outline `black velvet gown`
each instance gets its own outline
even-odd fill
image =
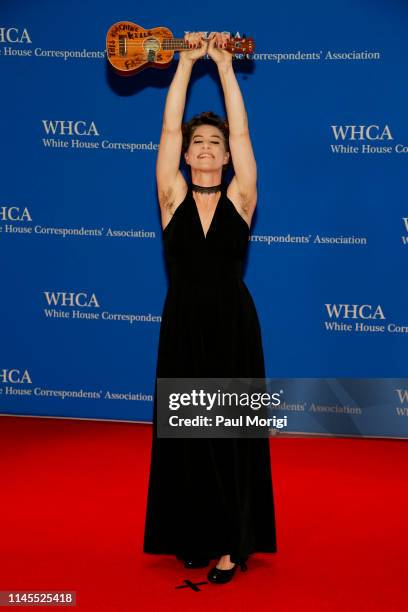
[[[169,285],[164,305],[160,330],[156,377],[243,377],[265,378],[262,341],[257,312],[251,295],[241,277],[249,239],[249,227],[228,198],[224,184],[210,227],[205,237],[190,184],[186,196],[163,231],[164,250],[169,276]],[[275,518],[270,459],[269,440],[258,438],[241,439],[157,438],[156,428],[157,408],[155,388],[151,458],[143,549],[145,553],[173,554],[181,559],[204,557],[213,559],[230,553],[232,562],[255,552],[276,552]]]

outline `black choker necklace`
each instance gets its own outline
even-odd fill
[[[208,186],[208,187],[196,185],[192,183],[191,182],[191,187],[193,191],[199,192],[202,193],[214,193],[220,191],[221,191],[222,187],[222,184],[221,184],[214,186]]]

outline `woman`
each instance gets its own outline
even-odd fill
[[[212,33],[207,41],[200,32],[185,35],[191,49],[180,52],[179,63],[167,95],[156,172],[166,260],[169,274],[169,286],[164,306],[160,333],[156,377],[180,378],[230,377],[265,378],[265,372],[260,327],[252,297],[242,279],[242,271],[249,238],[249,229],[257,200],[256,167],[243,100],[232,66],[232,54],[224,49],[229,35]],[[175,554],[188,568],[205,567],[214,557],[218,560],[207,576],[211,582],[224,583],[231,580],[238,564],[244,571],[249,554],[256,552],[276,552],[275,520],[268,439],[184,439],[156,438],[157,406],[155,393],[151,463],[143,550],[147,553]],[[186,124],[182,124],[187,87],[195,61],[206,54],[216,63],[224,93],[228,124],[212,112],[201,113]],[[181,153],[191,172],[191,183],[187,184],[179,168]],[[222,183],[223,174],[231,160],[235,174],[228,186]]]

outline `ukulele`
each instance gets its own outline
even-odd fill
[[[167,68],[170,64],[176,51],[190,49],[188,42],[181,38],[174,38],[172,32],[166,27],[156,27],[147,30],[138,25],[128,21],[114,23],[109,29],[106,38],[106,52],[108,61],[117,74],[124,76],[131,76],[148,67],[161,68]],[[240,53],[244,54],[254,52],[254,42],[252,38],[240,37],[235,37],[227,40],[227,46],[222,48],[232,53]]]

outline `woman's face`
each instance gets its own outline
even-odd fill
[[[196,170],[218,170],[229,161],[229,152],[226,151],[223,134],[219,128],[211,125],[199,125],[194,131],[188,148],[185,154],[186,163]]]

